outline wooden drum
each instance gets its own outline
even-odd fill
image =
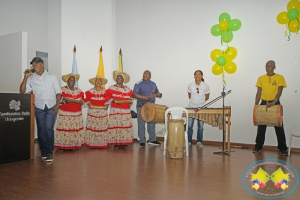
[[[165,123],[165,112],[167,108],[168,107],[164,105],[160,105],[151,103],[147,103],[143,105],[141,109],[141,115],[142,119],[146,122],[163,123]]]
[[[167,145],[167,149],[169,153],[170,158],[179,159],[183,158],[184,152],[185,137],[184,134],[184,121],[181,119],[170,119],[168,123],[168,132]]]
[[[283,116],[283,110],[282,105],[276,105],[272,106],[266,110],[266,105],[255,105],[253,111],[253,121],[254,125],[262,125],[273,126],[277,126],[281,127],[282,126]]]

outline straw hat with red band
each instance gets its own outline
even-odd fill
[[[93,85],[95,85],[96,79],[101,79],[102,86],[103,84],[104,86],[107,82],[107,79],[103,78],[102,77],[97,75],[95,78],[93,78],[89,79],[89,82]]]
[[[126,72],[120,71],[114,71],[113,74],[113,78],[115,82],[118,75],[122,75],[124,79],[124,83],[126,83],[130,81],[130,77]]]
[[[72,77],[76,78],[75,79],[75,83],[76,82],[79,80],[80,76],[79,74],[74,74],[70,73],[62,76],[62,80],[66,83],[67,83],[69,78]]]

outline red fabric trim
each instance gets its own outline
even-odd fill
[[[78,115],[67,115],[59,114],[59,116],[70,116],[75,117],[82,116],[82,113]]]
[[[115,113],[113,114],[108,114],[111,115],[131,115],[131,113]]]
[[[76,103],[71,102],[67,104],[61,104],[60,107],[61,110],[71,112],[75,112],[82,111],[82,109],[81,105],[80,105]]]
[[[85,129],[88,130],[95,132],[104,132],[108,130],[109,129],[101,130],[95,130],[88,128]]]
[[[105,102],[107,102],[111,99],[118,100],[127,100],[130,98],[114,97],[111,95],[115,94],[125,96],[130,96],[128,97],[133,98],[132,95],[132,91],[131,89],[127,87],[127,88],[131,90],[130,91],[126,93],[120,92],[122,91],[117,91],[112,89],[113,87],[112,85],[110,88],[106,90],[106,97]],[[111,107],[123,109],[130,109],[131,105],[129,103],[125,103],[119,104],[111,103]]]
[[[83,127],[79,129],[78,129],[64,130],[66,129],[55,129],[58,131],[73,132],[71,131],[79,131],[84,129],[84,127]]]
[[[67,104],[62,104],[60,105],[60,109],[64,111],[77,112],[82,110],[82,109],[81,105],[80,105],[76,103],[71,102]],[[84,93],[79,89],[80,91],[81,92],[74,97],[70,94],[65,93],[65,91],[69,91],[64,87],[60,88],[62,89],[62,98],[65,97],[70,98],[76,100],[84,100]]]
[[[81,149],[82,147],[83,146],[78,146],[66,147],[55,145],[54,148],[59,149],[71,150],[72,149]]]
[[[86,146],[92,149],[107,149],[107,148],[106,144],[105,146],[93,146],[89,145],[86,143],[83,145]]]
[[[76,98],[76,99],[82,97],[84,97],[84,93],[81,91],[79,91],[81,92],[73,97],[73,95],[71,94],[66,93],[63,89],[62,93],[62,97],[69,97],[73,99]]]
[[[130,109],[131,105],[128,103],[117,104],[112,102],[111,105],[111,107],[123,109]],[[129,100],[127,99],[119,99],[122,100]]]
[[[91,93],[91,91],[86,91],[85,94],[86,94],[86,98],[83,100],[86,102],[91,102],[92,105],[99,106],[104,106],[105,100],[106,99],[100,100],[93,100],[90,98],[94,97],[98,97],[96,98],[102,97],[106,98],[106,94],[100,94],[102,95]]]
[[[132,126],[132,125],[128,127],[108,127],[108,129],[120,129],[118,128],[122,129],[131,128]]]
[[[103,116],[99,117],[93,115],[87,114],[87,115],[92,117],[95,118],[104,118],[108,116],[108,115]]]
[[[92,105],[99,106],[105,106],[105,100],[92,100],[90,101]]]
[[[107,146],[122,145],[132,145],[134,141],[134,140],[133,138],[132,142],[128,142],[122,143],[119,142],[107,143]]]

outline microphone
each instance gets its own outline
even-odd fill
[[[31,69],[31,72],[34,73],[35,73],[35,69]],[[24,71],[24,74],[29,73],[29,71]]]

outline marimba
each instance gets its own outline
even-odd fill
[[[201,108],[197,109],[191,108],[185,108],[187,109],[189,113],[189,117],[201,120],[208,124],[212,125],[214,127],[218,127],[221,131],[223,128],[223,109],[221,108]],[[165,111],[166,111],[168,107],[164,105],[160,105],[151,103],[148,103],[144,104],[141,110],[141,115],[144,121],[147,122],[161,123],[165,123]],[[232,151],[234,150],[230,150],[230,139],[231,111],[231,107],[229,106],[230,107],[225,107],[224,111],[225,121],[224,126],[225,124],[223,135],[224,133],[224,138],[226,138],[226,123],[227,125],[227,147],[226,151]],[[185,117],[185,114],[183,114],[183,117]]]
[[[214,127],[219,127],[220,131],[221,130],[223,129],[223,109],[221,108],[203,108],[198,110],[188,109],[189,115],[189,117],[201,120],[208,124],[213,126]],[[225,107],[224,112],[225,119],[224,130],[223,134],[225,139],[226,133],[227,132],[227,147],[226,151],[234,151],[230,149],[230,136],[231,116],[231,107],[229,106],[230,107]],[[227,125],[227,131],[226,130],[226,123]]]

